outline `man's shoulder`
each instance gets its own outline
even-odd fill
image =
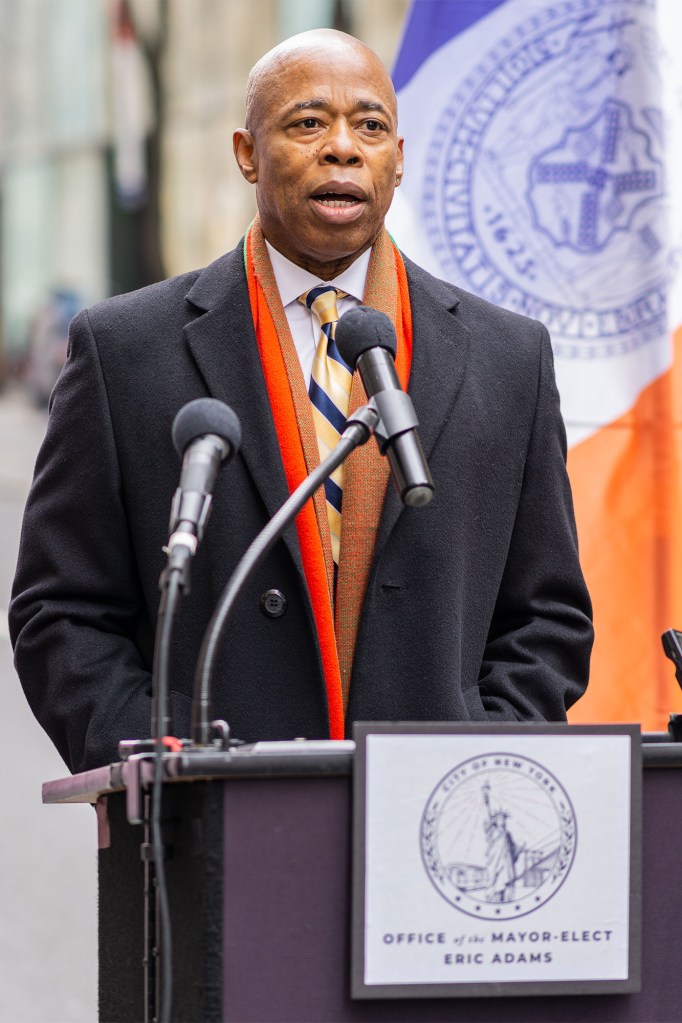
[[[503,335],[520,339],[527,337],[536,339],[545,333],[545,328],[536,320],[493,303],[440,278],[436,277],[403,255],[405,265],[413,301],[432,300],[454,312],[459,322],[479,336],[499,337]]]
[[[184,303],[186,296],[202,271],[199,269],[160,281],[132,291],[112,296],[94,304],[85,311],[93,327],[101,327],[118,322],[130,322],[130,317],[149,319],[157,318],[159,314],[166,316],[180,304]]]
[[[235,282],[243,265],[242,249],[238,246],[205,267],[180,274],[132,291],[110,297],[91,306],[85,312],[93,328],[104,328],[113,325],[156,323],[187,316],[190,307],[205,309],[220,301]]]

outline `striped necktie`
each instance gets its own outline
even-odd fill
[[[340,355],[334,339],[335,328],[338,320],[337,300],[348,294],[331,286],[317,286],[298,298],[317,316],[321,329],[313,365],[309,390],[321,462],[336,445],[343,430],[348,412],[352,373]],[[338,568],[341,530],[341,513],[344,465],[340,465],[325,482],[325,492],[335,574]]]

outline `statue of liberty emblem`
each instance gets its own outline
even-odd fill
[[[471,916],[487,920],[509,920],[532,912],[551,899],[567,878],[575,856],[577,837],[576,817],[568,794],[557,778],[542,765],[526,757],[508,753],[496,753],[467,760],[452,769],[435,787],[423,812],[420,835],[422,859],[429,878],[441,896],[455,908]]]

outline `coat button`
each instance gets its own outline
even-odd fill
[[[260,599],[260,605],[263,612],[266,616],[273,618],[277,618],[281,616],[285,613],[287,606],[287,600],[283,593],[276,589],[269,589],[263,593]]]

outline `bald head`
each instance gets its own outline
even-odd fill
[[[394,88],[388,72],[375,52],[355,37],[333,29],[317,29],[295,35],[285,40],[269,51],[254,65],[249,75],[246,96],[246,128],[256,134],[266,113],[279,94],[278,83],[282,73],[294,63],[312,58],[329,61],[330,65],[341,65],[351,74],[363,74],[369,70],[381,79],[391,103],[391,111],[397,120],[397,103]]]

